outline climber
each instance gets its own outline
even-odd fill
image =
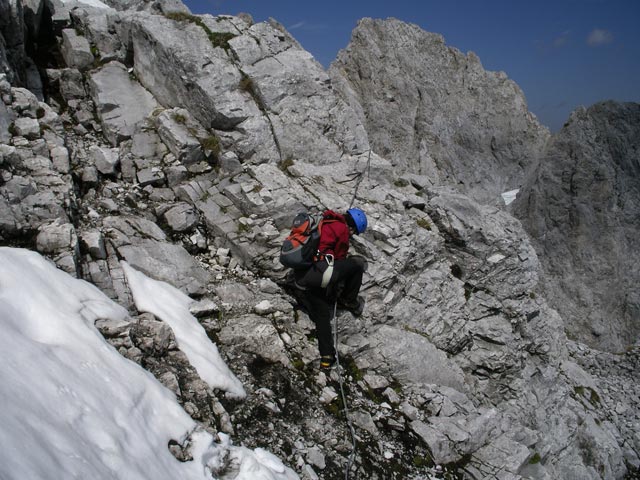
[[[364,299],[358,295],[362,282],[363,274],[366,269],[366,262],[364,258],[356,256],[347,257],[351,235],[363,234],[367,227],[367,217],[361,209],[351,208],[343,214],[328,210],[323,213],[323,225],[321,230],[318,251],[321,258],[318,262],[324,262],[326,258],[331,259],[334,268],[326,287],[309,284],[307,272],[303,271],[294,272],[299,293],[298,298],[315,324],[321,361],[320,365],[321,369],[330,369],[336,360],[332,336],[331,321],[333,317],[335,301],[340,308],[350,311],[356,318],[362,314],[364,307]]]

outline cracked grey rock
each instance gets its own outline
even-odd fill
[[[561,131],[556,134],[541,156],[539,167],[522,189],[515,202],[515,214],[521,219],[541,257],[544,271],[544,291],[551,304],[562,315],[569,333],[576,339],[609,351],[620,351],[633,344],[640,334],[637,318],[640,314],[640,297],[636,286],[640,280],[640,241],[637,233],[640,228],[640,193],[637,187],[638,170],[637,161],[640,133],[640,105],[632,103],[603,102],[588,108],[578,108]]]
[[[186,203],[178,203],[170,208],[161,215],[171,230],[178,232],[188,232],[194,229],[199,222],[199,218],[194,208],[190,205]]]
[[[354,110],[365,127],[374,151],[387,158],[403,173],[426,175],[437,185],[456,185],[476,200],[496,204],[501,201],[500,194],[517,187],[523,182],[526,171],[533,163],[549,137],[549,133],[527,109],[524,96],[519,87],[502,72],[489,72],[484,70],[478,57],[472,52],[465,54],[447,45],[441,35],[424,31],[417,26],[394,19],[377,19],[365,18],[360,20],[352,35],[349,45],[339,53],[329,70],[333,85]]]
[[[88,40],[84,36],[78,35],[74,29],[66,29],[62,31],[62,39],[61,52],[66,64],[70,68],[76,68],[80,70],[84,70],[91,66],[94,60]]]
[[[89,83],[92,97],[105,134],[114,147],[122,141],[131,138],[135,131],[137,125],[144,121],[151,112],[159,106],[152,95],[137,82],[131,78],[124,65],[117,62],[111,62],[90,73]]]

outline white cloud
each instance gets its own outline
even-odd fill
[[[596,47],[612,43],[613,41],[613,34],[607,30],[595,28],[589,35],[587,39],[587,43],[589,46]]]
[[[327,31],[330,27],[329,25],[322,23],[310,23],[306,21],[302,20],[295,23],[286,27],[290,31],[296,30],[300,31],[311,32],[320,32]]]
[[[305,27],[306,23],[305,21],[300,21],[288,27],[288,30],[292,30],[299,29]]]
[[[568,43],[569,39],[570,31],[565,31],[553,40],[552,44],[554,48],[560,48],[564,46]]]

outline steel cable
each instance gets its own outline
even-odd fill
[[[352,450],[349,456],[347,465],[345,469],[345,480],[349,480],[349,473],[355,458],[357,444],[355,432],[354,428],[349,415],[349,411],[346,396],[344,389],[343,374],[340,362],[340,357],[338,351],[338,340],[337,317],[337,302],[334,302],[332,325],[334,333],[334,345],[337,371],[343,408],[345,419],[350,431],[352,443]]]

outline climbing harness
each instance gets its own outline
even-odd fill
[[[339,382],[344,415],[351,434],[352,444],[352,448],[345,471],[345,480],[349,480],[349,472],[353,464],[355,458],[357,442],[354,428],[349,415],[349,411],[346,396],[344,388],[342,372],[338,350],[337,316],[337,302],[334,302],[333,315],[331,321],[334,334],[334,346],[337,370]]]
[[[330,254],[324,254],[324,259],[327,263],[327,269],[323,272],[321,282],[321,288],[326,288],[329,284],[331,280],[333,274],[334,266],[334,256]]]

